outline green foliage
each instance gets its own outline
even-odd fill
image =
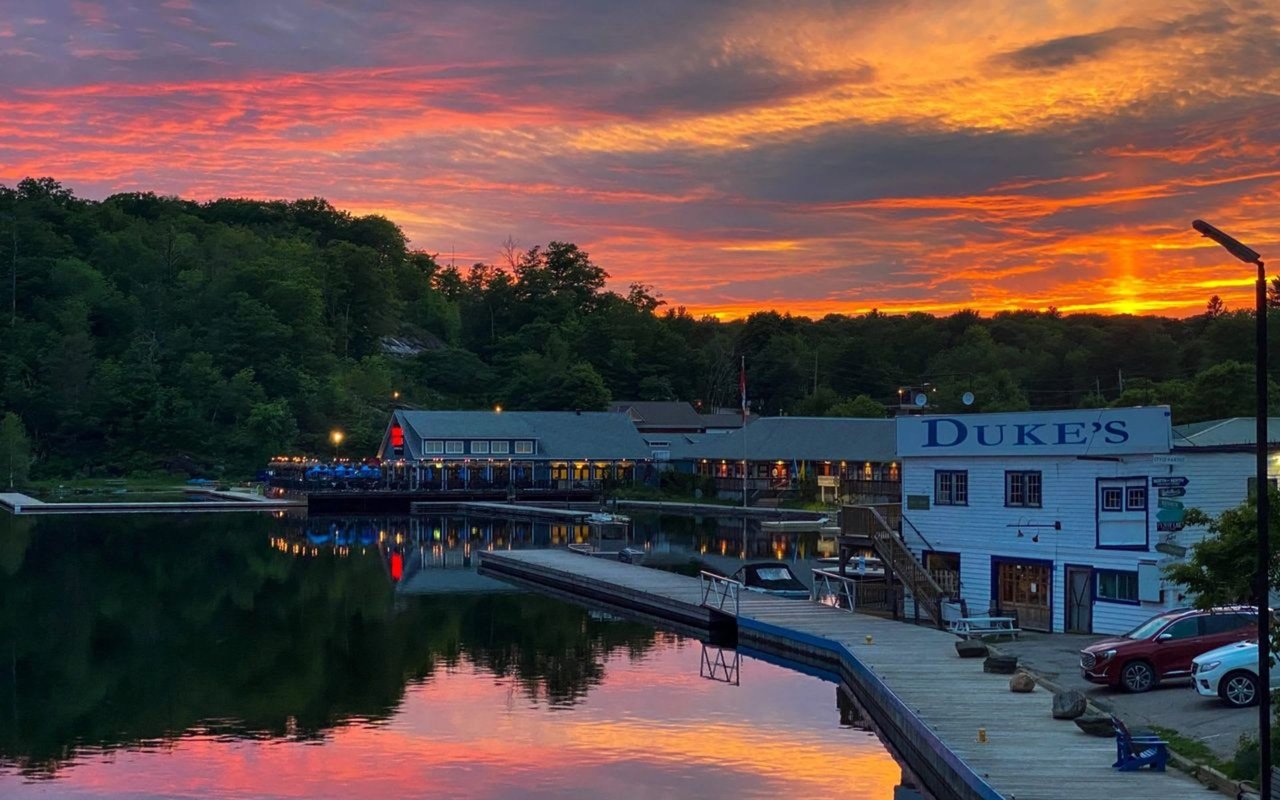
[[[1252,495],[1243,505],[1225,511],[1216,518],[1210,518],[1195,509],[1190,509],[1185,520],[1186,525],[1208,525],[1208,535],[1192,547],[1185,561],[1166,567],[1166,574],[1172,581],[1186,586],[1198,606],[1208,608],[1215,606],[1253,602],[1252,582],[1257,568],[1256,548],[1258,519],[1256,498]],[[1270,521],[1269,528],[1272,553],[1280,552],[1280,491],[1270,488]],[[1270,585],[1278,585],[1280,574],[1274,561],[1270,566]]]
[[[1021,311],[982,316],[970,310],[939,318],[920,313],[802,318],[770,311],[729,323],[666,306],[652,287],[634,283],[621,293],[606,289],[607,271],[575,244],[560,241],[519,250],[509,242],[503,263],[441,268],[429,253],[409,251],[403,232],[383,217],[355,217],[318,198],[284,201],[224,199],[201,203],[137,192],[87,202],[49,178],[0,187],[0,215],[13,217],[18,242],[17,320],[0,317],[0,406],[19,415],[31,437],[34,476],[87,477],[155,470],[244,474],[278,451],[329,453],[328,432],[343,429],[345,455],[371,454],[393,405],[430,408],[601,409],[612,399],[690,400],[708,409],[738,406],[738,371],[745,355],[751,410],[764,414],[878,416],[899,401],[898,388],[929,383],[931,409],[950,412],[1168,403],[1177,423],[1252,413],[1253,317],[1223,308],[1184,320]],[[389,336],[412,345],[409,353],[385,348]],[[10,237],[0,235],[0,264],[11,255]],[[0,282],[0,308],[12,300],[7,282]],[[1279,310],[1271,344],[1280,351]],[[972,407],[960,403],[967,390],[976,396]]]
[[[828,408],[824,415],[829,416],[867,418],[882,418],[886,416],[886,410],[883,405],[865,394],[861,394],[851,399],[841,401]]]
[[[30,443],[20,417],[13,413],[6,413],[0,421],[0,485],[10,488],[22,487],[26,484],[31,460]]]

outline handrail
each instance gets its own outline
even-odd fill
[[[730,614],[736,618],[739,614],[739,596],[743,584],[715,573],[700,571],[699,576],[701,591],[701,605],[710,608]],[[732,611],[727,607],[731,605]]]
[[[813,582],[809,600],[840,608],[839,603],[842,597],[847,603],[847,611],[855,611],[857,606],[856,599],[857,582],[852,578],[833,573],[820,569],[812,569]]]

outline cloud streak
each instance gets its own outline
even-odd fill
[[[193,196],[327,197],[339,205],[400,221],[416,247],[491,262],[509,235],[524,245],[560,238],[580,242],[622,285],[635,280],[656,284],[671,303],[730,317],[769,307],[801,313],[1032,307],[1182,314],[1200,310],[1210,292],[1244,304],[1249,291],[1223,259],[1185,230],[1191,217],[1209,218],[1263,250],[1280,242],[1274,209],[1280,186],[1280,22],[1265,2],[1230,0],[1208,14],[1197,2],[1148,0],[1079,10],[1068,4],[1016,0],[699,5],[663,0],[652,6],[560,0],[534,8],[508,0],[463,4],[373,0],[359,9],[343,3],[170,0],[148,15],[126,3],[80,2],[58,12],[33,0],[19,2],[0,30],[0,183],[51,174],[89,197],[142,189]]]

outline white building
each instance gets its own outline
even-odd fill
[[[1205,529],[1182,526],[1184,506],[1215,515],[1246,500],[1256,462],[1248,444],[1223,441],[1204,446],[1174,432],[1168,407],[897,417],[897,451],[902,463],[904,540],[929,569],[957,571],[967,613],[1016,614],[1023,629],[1100,633],[1121,633],[1160,611],[1189,604],[1192,600],[1164,580],[1160,569],[1205,535]]]

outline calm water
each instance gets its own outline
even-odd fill
[[[468,519],[451,541],[447,518],[409,529],[407,520],[300,520],[236,514],[159,517],[33,519],[0,516],[0,797],[586,797],[827,796],[891,799],[903,773],[872,735],[842,724],[834,686],[795,672],[538,595],[514,592],[473,576],[469,556],[476,547],[540,546],[532,526],[523,541],[509,522],[486,534]],[[694,551],[719,547],[682,531],[672,537]],[[665,549],[665,537],[649,535],[649,548]]]

